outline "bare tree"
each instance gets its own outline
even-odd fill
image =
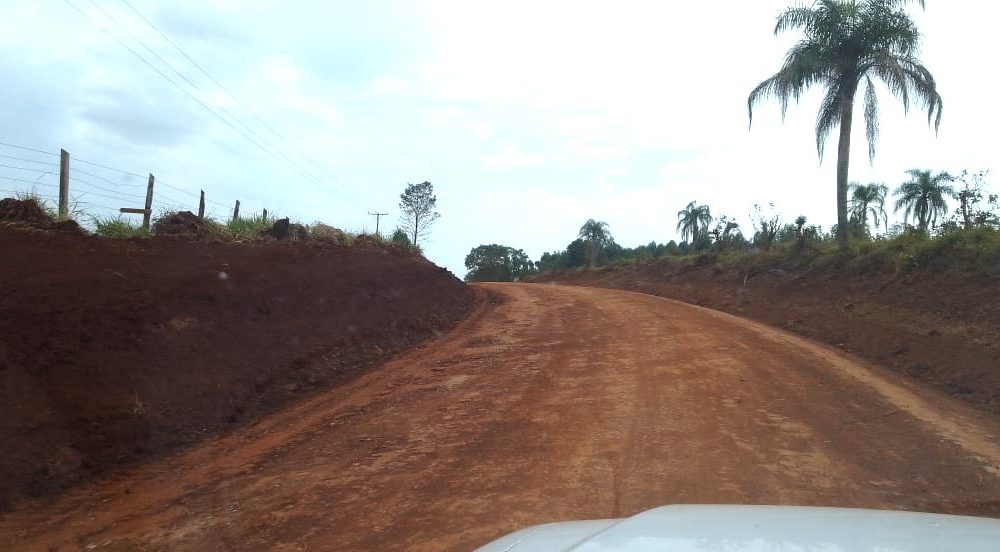
[[[418,246],[418,240],[427,236],[430,232],[431,227],[440,215],[435,211],[437,199],[433,192],[433,185],[426,181],[418,184],[409,184],[401,196],[400,208],[402,212],[401,226],[411,238],[414,246]]]

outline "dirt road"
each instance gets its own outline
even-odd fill
[[[602,289],[500,284],[480,287],[481,295],[498,294],[453,332],[354,381],[196,449],[76,491],[49,504],[20,505],[0,519],[0,547],[7,550],[84,549],[119,550],[421,550],[468,549],[521,526],[555,520],[618,517],[667,503],[753,503],[876,507],[1000,515],[1000,426],[933,391],[920,389],[833,350],[745,320],[656,297]]]

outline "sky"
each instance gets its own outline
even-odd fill
[[[157,2],[142,0],[0,1],[0,143],[39,151],[0,146],[0,190],[55,195],[54,153],[64,148],[71,154],[71,197],[85,216],[108,216],[123,206],[141,206],[147,172],[157,176],[154,209],[196,209],[198,190],[205,190],[210,213],[225,219],[238,199],[243,213],[264,210],[307,223],[320,221],[351,231],[374,231],[376,221],[368,212],[384,212],[382,231],[399,224],[399,196],[408,183],[433,182],[441,216],[423,247],[427,258],[463,277],[465,255],[478,244],[497,243],[523,249],[533,258],[566,247],[589,217],[607,222],[616,241],[626,247],[678,239],[676,213],[691,201],[709,204],[713,215],[734,217],[749,236],[752,206],[772,204],[786,222],[804,214],[811,225],[835,223],[835,141],[821,164],[813,131],[820,95],[808,94],[782,118],[776,101],[764,102],[749,125],[745,99],[757,84],[777,71],[795,34],[773,36],[774,19],[789,0],[690,2],[634,1],[300,1],[214,0]],[[909,10],[924,34],[920,58],[936,77],[945,108],[938,134],[917,107],[905,115],[901,103],[881,89],[881,129],[875,161],[869,164],[862,125],[855,125],[850,180],[900,185],[911,168],[957,172],[995,168],[1000,145],[1000,110],[995,100],[993,25],[1000,7],[976,0],[928,1],[924,11],[914,2]]]

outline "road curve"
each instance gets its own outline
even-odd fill
[[[781,504],[887,508],[1000,516],[1000,425],[942,396],[829,348],[744,319],[661,298],[611,290],[543,285],[491,284],[478,286],[483,305],[455,330],[351,383],[274,414],[256,424],[172,457],[78,490],[49,503],[21,505],[0,518],[0,547],[7,550],[72,549],[129,550],[418,550],[467,549],[526,525],[558,520],[617,517],[669,503]]]

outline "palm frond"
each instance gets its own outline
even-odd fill
[[[774,34],[777,35],[787,31],[800,28],[807,29],[815,25],[816,21],[816,14],[811,8],[800,5],[788,8],[778,16],[774,30]]]
[[[816,142],[818,154],[821,162],[824,156],[825,144],[830,134],[839,124],[843,109],[841,85],[837,84],[828,88],[827,92],[822,101],[816,124]]]
[[[864,115],[870,163],[873,163],[875,152],[875,145],[879,134],[878,117],[878,101],[876,91],[873,83],[870,78],[866,77],[866,88],[864,101],[865,107]]]

